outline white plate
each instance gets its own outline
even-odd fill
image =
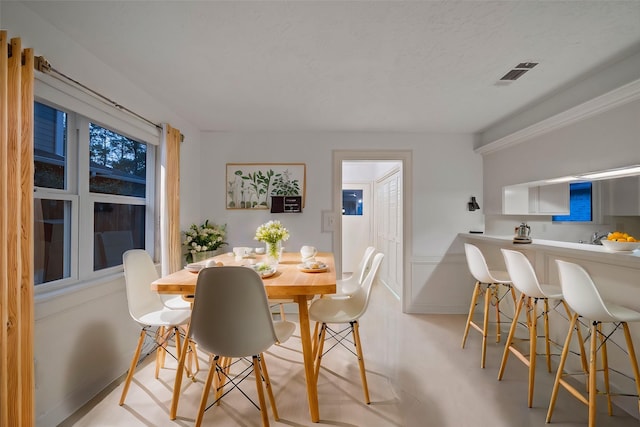
[[[203,267],[204,269],[204,265],[197,263],[190,263],[185,266],[185,269],[191,272],[195,273],[199,272]]]
[[[327,271],[328,267],[326,263],[317,262],[319,263],[303,263],[298,265],[297,267],[300,271],[307,272],[322,272]]]
[[[263,278],[265,278],[273,276],[276,272],[277,271],[276,267],[270,265],[268,269],[267,269],[262,266],[265,264],[257,264],[252,266],[251,267]],[[260,268],[262,267],[263,269]]]

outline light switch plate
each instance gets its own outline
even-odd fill
[[[322,211],[322,232],[333,232],[335,229],[335,219],[336,221],[335,213],[332,211]]]

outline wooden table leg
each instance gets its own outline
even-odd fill
[[[317,390],[317,384],[315,380],[312,353],[312,348],[310,332],[310,326],[308,308],[306,296],[298,296],[296,299],[298,303],[299,309],[300,335],[301,337],[304,363],[307,391],[310,414],[312,422],[319,422],[319,412]]]
[[[181,385],[187,352],[189,347],[189,343],[190,323],[189,323],[184,341],[178,360],[178,365],[176,370],[176,374],[170,411],[170,419],[175,421],[177,414],[177,409],[180,393]]]

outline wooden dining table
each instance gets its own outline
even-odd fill
[[[316,255],[316,260],[327,265],[326,271],[318,272],[302,271],[299,267],[301,263],[300,253],[284,252],[281,260],[274,275],[263,279],[268,298],[275,299],[290,299],[298,304],[300,331],[310,417],[313,422],[319,422],[319,409],[317,391],[317,386],[314,373],[308,302],[312,297],[318,295],[331,294],[336,292],[336,278],[334,258],[331,252],[321,252]],[[188,296],[194,296],[198,274],[186,269],[183,269],[152,282],[151,289],[159,293]],[[177,413],[177,407],[182,381],[185,359],[188,346],[183,346],[183,350],[179,358],[170,413],[170,419],[175,420]],[[219,255],[213,258],[222,266],[234,266],[249,265],[266,261],[266,255],[257,255],[253,258],[246,258],[238,259],[232,253]]]

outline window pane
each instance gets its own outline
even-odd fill
[[[109,203],[95,203],[94,205],[94,271],[122,264],[122,254],[127,250],[135,248],[143,250],[145,242],[145,205],[132,205]]]
[[[570,183],[570,215],[558,215],[552,216],[552,221],[583,222],[588,222],[592,221],[592,182],[584,182],[580,183]]]
[[[68,277],[70,273],[70,251],[69,247],[70,235],[70,222],[71,202],[62,200],[34,199],[34,251],[35,277],[34,281],[36,285]]]
[[[343,190],[343,202],[342,211],[343,215],[363,215],[363,190]]]
[[[67,126],[67,114],[54,108],[35,102],[34,107],[34,165],[35,169],[34,182],[35,186],[42,187],[60,189],[65,189],[66,166]]]
[[[146,197],[146,155],[147,149],[146,145],[92,123],[90,127],[90,192],[140,197]]]

